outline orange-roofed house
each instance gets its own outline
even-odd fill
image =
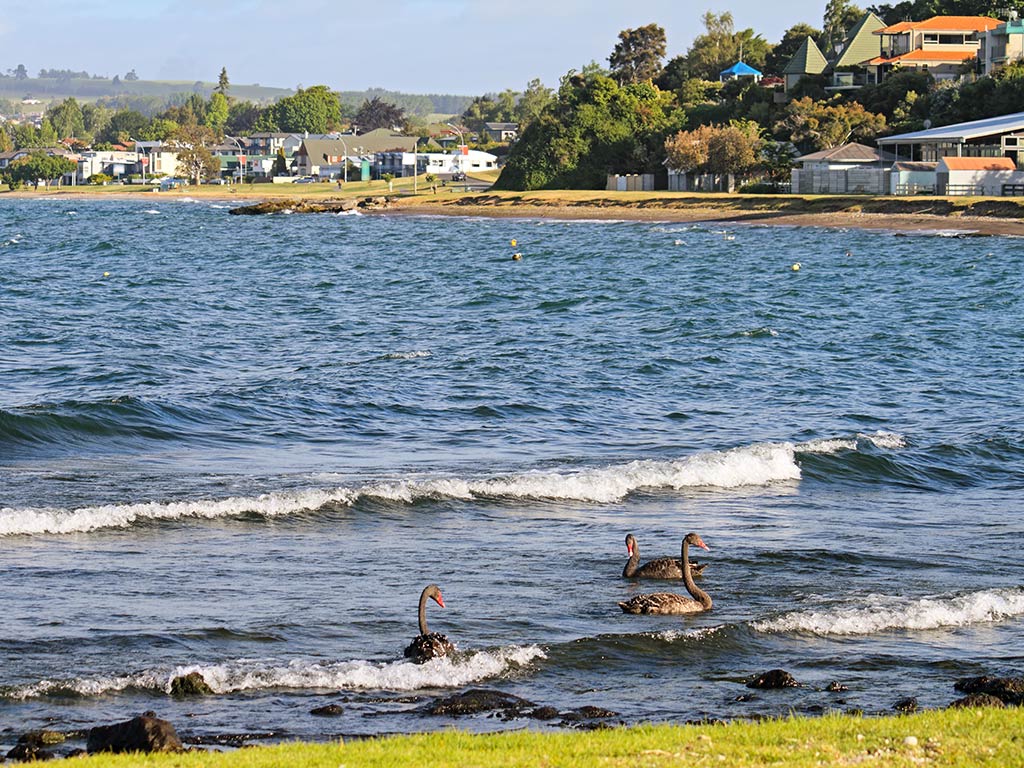
[[[948,156],[940,158],[936,170],[936,193],[940,195],[963,195],[996,196],[1019,194],[1024,187],[1024,172],[1018,170],[1015,162],[1007,157],[958,157]]]
[[[905,21],[876,30],[874,34],[881,36],[881,54],[867,62],[867,68],[875,74],[876,81],[881,82],[893,69],[914,70],[930,73],[936,80],[957,79],[967,64],[973,60],[981,63],[973,65],[975,70],[983,68],[986,57],[986,43],[989,33],[1001,25],[1000,20],[984,16],[937,16],[921,21]]]

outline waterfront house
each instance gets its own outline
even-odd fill
[[[868,63],[868,69],[875,81],[880,82],[894,69],[919,71],[931,74],[937,80],[958,79],[966,63],[972,60],[984,61],[988,54],[986,42],[990,33],[1002,24],[998,19],[985,16],[936,16],[920,22],[906,21],[878,29],[873,33],[881,37],[881,52]]]

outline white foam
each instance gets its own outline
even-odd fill
[[[432,353],[426,350],[418,350],[416,351],[387,353],[382,355],[377,359],[388,360],[406,360],[431,357]]]
[[[144,214],[155,215],[159,215],[161,211],[154,209],[147,209],[143,211]]]
[[[824,636],[868,635],[887,631],[910,630],[924,630],[967,626],[980,623],[990,623],[1024,615],[1024,589],[1002,589],[975,592],[964,595],[931,597],[912,599],[875,595],[866,598],[867,604],[845,606],[819,611],[802,611],[789,613],[774,619],[752,622],[751,627],[757,631],[769,633],[792,632],[806,632]]]
[[[571,472],[533,471],[492,478],[469,479],[454,477],[407,477],[360,486],[267,493],[252,497],[109,505],[71,509],[47,508],[0,508],[0,535],[63,534],[129,526],[140,521],[230,517],[250,512],[271,517],[318,509],[326,504],[350,505],[365,497],[409,504],[422,499],[472,500],[478,498],[565,500],[599,503],[613,503],[640,489],[731,488],[797,480],[802,476],[794,458],[794,447],[787,443],[767,443],[717,452],[707,452],[672,461],[647,460]]]
[[[217,664],[202,664],[147,670],[128,675],[77,679],[66,681],[45,680],[11,689],[3,696],[14,699],[27,699],[69,690],[83,696],[97,696],[135,688],[170,693],[171,682],[175,677],[198,672],[214,692],[220,694],[249,690],[286,689],[315,690],[374,690],[411,691],[433,688],[452,688],[495,677],[547,656],[539,646],[531,645],[462,653],[417,664],[408,661],[378,662],[359,660],[323,663],[306,660],[283,662],[272,660],[244,659]]]
[[[854,437],[844,438],[823,438],[810,441],[796,445],[796,451],[806,453],[832,454],[842,451],[856,451],[859,447],[859,441],[868,442],[879,448],[893,450],[905,448],[907,444],[905,436],[896,433],[879,430],[872,434],[858,433]]]

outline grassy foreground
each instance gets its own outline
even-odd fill
[[[461,767],[556,766],[570,768],[648,768],[715,765],[743,768],[750,766],[997,766],[1007,768],[1024,766],[1024,708],[929,711],[910,716],[866,718],[842,715],[749,723],[695,726],[640,726],[588,732],[539,733],[532,730],[479,736],[455,730],[426,734],[325,744],[289,744],[244,749],[228,753],[191,753],[180,755],[151,755],[95,756],[75,760],[75,766],[227,767],[252,768],[287,766],[338,768],[401,766]]]

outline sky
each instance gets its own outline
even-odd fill
[[[19,2],[9,1],[0,14],[0,72],[24,64],[33,77],[42,69],[68,69],[111,77],[135,70],[141,79],[215,81],[224,66],[232,83],[291,88],[323,84],[339,91],[377,87],[409,93],[447,93],[473,96],[509,89],[521,91],[534,77],[553,88],[569,69],[579,69],[593,60],[605,66],[621,30],[656,22],[666,30],[669,57],[685,52],[703,28],[701,18],[706,11],[732,13],[736,29],[752,28],[770,43],[777,43],[786,29],[801,21],[820,28],[826,0],[705,0],[387,0],[379,4],[346,0],[158,0],[42,0]]]

